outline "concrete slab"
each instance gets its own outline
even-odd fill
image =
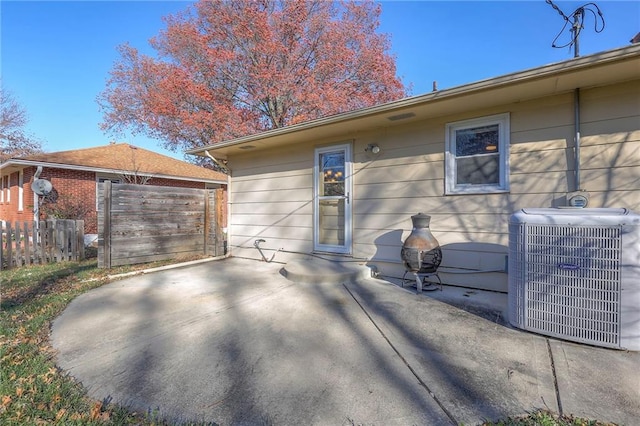
[[[561,405],[564,413],[588,418],[605,419],[613,423],[623,425],[640,425],[640,352],[621,351],[595,347],[569,342],[550,339],[550,346],[554,359]]]
[[[507,416],[520,415],[538,408],[545,408],[557,411],[556,397],[549,356],[544,338],[510,329],[429,297],[415,294],[413,290],[402,291],[393,285],[382,282],[372,284],[368,282],[347,285],[388,339],[399,351],[435,396],[448,410],[458,423],[479,424],[486,420],[498,420]]]
[[[572,344],[511,328],[431,297],[437,291],[420,295],[386,281],[370,278],[341,283],[296,283],[283,278],[282,265],[239,259],[226,260],[137,276],[103,286],[76,298],[52,325],[52,344],[58,351],[57,364],[84,384],[93,398],[125,404],[137,410],[151,410],[172,420],[197,420],[226,424],[365,424],[406,425],[474,424],[522,414],[541,408],[631,425],[640,417],[638,378],[639,354]]]
[[[285,277],[294,282],[313,283],[339,283],[351,281],[355,281],[371,277],[371,272],[370,268],[357,262],[341,262],[333,261],[313,256],[305,256],[298,259],[292,260],[285,265],[282,270]]]
[[[176,420],[189,419],[212,421],[221,424],[396,424],[448,424],[448,417],[420,385],[395,352],[386,343],[343,286],[295,284],[283,278],[275,265],[232,259],[226,261],[130,278],[107,285],[78,297],[53,324],[52,343],[58,351],[57,364],[84,384],[92,397],[127,404],[138,410],[152,410]]]

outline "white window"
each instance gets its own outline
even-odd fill
[[[10,203],[11,199],[11,175],[8,175],[7,178],[7,183],[6,188],[7,186],[7,192],[6,199],[7,203]]]
[[[445,178],[446,194],[484,193],[505,192],[509,191],[509,113],[497,115],[446,124],[445,146],[446,152],[446,174]]]
[[[0,202],[4,203],[5,199],[5,177],[0,177],[1,190],[0,193]]]
[[[24,176],[23,171],[19,171],[18,184],[18,211],[23,211],[24,207]]]

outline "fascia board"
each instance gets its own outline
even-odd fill
[[[12,165],[18,165],[26,167],[33,166],[35,167],[40,166],[50,168],[85,171],[108,174],[130,174],[125,170],[101,168],[59,163],[51,163],[39,161],[13,159],[1,164],[0,169],[1,170]],[[138,175],[141,176],[167,179],[183,181],[192,181],[216,184],[228,184],[227,180],[210,179],[159,174],[139,172]]]
[[[495,89],[508,85],[515,85],[520,83],[548,78],[582,70],[593,66],[632,59],[640,54],[640,44],[638,44],[578,58],[512,73],[455,87],[406,98],[384,104],[318,119],[221,142],[200,148],[195,148],[185,151],[186,154],[195,155],[204,155],[204,151],[209,151],[213,153],[221,149],[277,137],[303,131],[373,116],[386,114],[428,103],[437,100],[459,97],[473,93]]]

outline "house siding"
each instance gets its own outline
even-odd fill
[[[341,139],[311,141],[289,146],[229,156],[232,171],[230,183],[230,246],[232,255],[260,259],[262,255],[252,246],[255,239],[265,239],[261,246],[269,256],[276,250],[281,249],[274,260],[285,262],[294,256],[295,252],[308,253],[313,250],[313,168],[314,148],[329,144],[353,142],[353,258],[366,259],[384,275],[401,278],[404,271],[399,255],[402,242],[411,232],[411,215],[421,212],[431,215],[431,230],[443,247],[442,280],[449,284],[507,292],[506,260],[508,241],[508,221],[513,212],[526,207],[553,207],[566,205],[566,192],[584,189],[590,193],[589,207],[623,207],[640,212],[640,80],[631,82],[580,90],[581,124],[581,188],[575,188],[574,141],[574,94],[570,92],[496,107],[437,117],[420,122],[388,127],[388,122],[374,131],[353,134]],[[445,127],[447,123],[502,113],[510,113],[510,192],[497,194],[445,195],[444,167]],[[373,155],[364,150],[372,142],[380,146],[381,154]]]

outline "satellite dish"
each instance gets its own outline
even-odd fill
[[[32,182],[31,187],[32,189],[37,195],[44,196],[48,195],[52,190],[52,186],[51,182],[45,179],[36,179]]]

